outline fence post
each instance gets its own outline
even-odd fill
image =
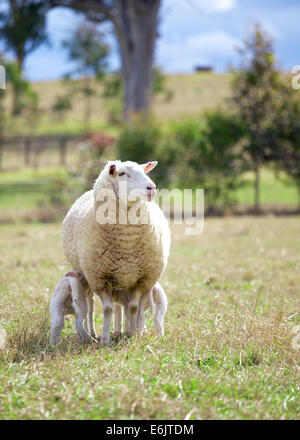
[[[25,138],[24,153],[24,165],[26,166],[30,164],[31,148],[31,141],[28,137],[26,140]]]
[[[61,166],[65,166],[66,164],[66,158],[67,142],[66,138],[61,138],[59,142],[60,158],[60,164]]]

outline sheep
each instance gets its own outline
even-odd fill
[[[64,318],[66,314],[75,314],[75,327],[79,336],[86,340],[92,339],[85,329],[84,326],[86,320],[88,307],[87,304],[90,300],[91,292],[87,292],[88,288],[88,285],[83,275],[76,271],[70,271],[59,281],[55,288],[52,296],[50,302],[51,327],[50,334],[50,344],[53,345],[57,342],[64,326]]]
[[[109,161],[95,181],[93,189],[85,193],[72,205],[63,222],[62,233],[62,244],[66,258],[71,264],[73,269],[83,273],[92,291],[100,297],[103,308],[104,321],[101,342],[106,345],[110,342],[109,333],[110,325],[115,303],[125,306],[125,314],[127,313],[128,329],[130,336],[137,330],[137,317],[139,301],[142,295],[149,295],[156,283],[161,277],[166,267],[170,248],[170,231],[168,223],[161,209],[153,200],[156,193],[156,187],[147,174],[158,162],[150,162],[140,165],[134,162]],[[113,213],[116,217],[111,216],[104,220],[103,212]],[[140,216],[134,216],[139,211]]]

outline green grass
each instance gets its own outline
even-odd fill
[[[77,339],[72,320],[68,319],[59,346],[52,349],[48,344],[49,332],[48,300],[55,285],[69,267],[63,256],[60,241],[60,224],[2,225],[0,231],[1,250],[0,255],[0,324],[7,330],[8,346],[0,352],[0,419],[183,419],[189,414],[191,419],[299,419],[299,380],[300,350],[292,348],[293,327],[300,324],[299,307],[300,225],[298,217],[283,217],[206,219],[203,235],[190,237],[184,234],[184,225],[172,226],[172,247],[168,267],[161,282],[170,300],[165,321],[165,336],[158,340],[152,333],[152,320],[148,318],[147,331],[143,337],[119,340],[104,348],[95,343],[83,343]],[[102,318],[100,301],[96,300],[96,329],[101,332]]]
[[[69,194],[66,188],[74,186],[73,182],[65,168],[56,166],[57,167],[45,167],[37,169],[27,168],[20,170],[0,173],[0,221],[20,221],[24,216],[29,218],[32,211],[51,209],[51,204],[56,201],[69,205],[77,192]],[[264,169],[261,178],[261,201],[263,205],[267,207],[271,205],[279,208],[296,209],[298,201],[298,195],[295,186],[285,182],[283,174],[278,179],[271,170]],[[253,175],[249,173],[245,175],[246,185],[236,191],[235,195],[237,206],[252,207],[254,202]],[[194,197],[189,201],[194,204]]]
[[[298,194],[296,186],[291,182],[289,182],[287,176],[282,172],[280,172],[278,177],[275,176],[273,171],[268,169],[263,169],[261,173],[261,204],[292,204],[296,205],[298,201]],[[254,175],[250,172],[244,175],[245,186],[236,191],[236,199],[238,203],[248,205],[254,203]]]

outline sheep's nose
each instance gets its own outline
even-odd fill
[[[156,190],[156,186],[154,185],[148,185],[147,188],[147,190]]]
[[[147,187],[148,199],[151,200],[154,196],[155,198],[156,192],[156,186],[154,185],[148,185]]]

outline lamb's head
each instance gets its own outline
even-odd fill
[[[156,187],[154,183],[147,174],[151,170],[157,165],[156,161],[140,164],[130,161],[109,161],[99,176],[99,183],[107,182],[112,188],[117,198],[128,203],[133,203],[139,199],[146,201],[152,201],[156,194]],[[93,189],[97,192],[97,181]]]

